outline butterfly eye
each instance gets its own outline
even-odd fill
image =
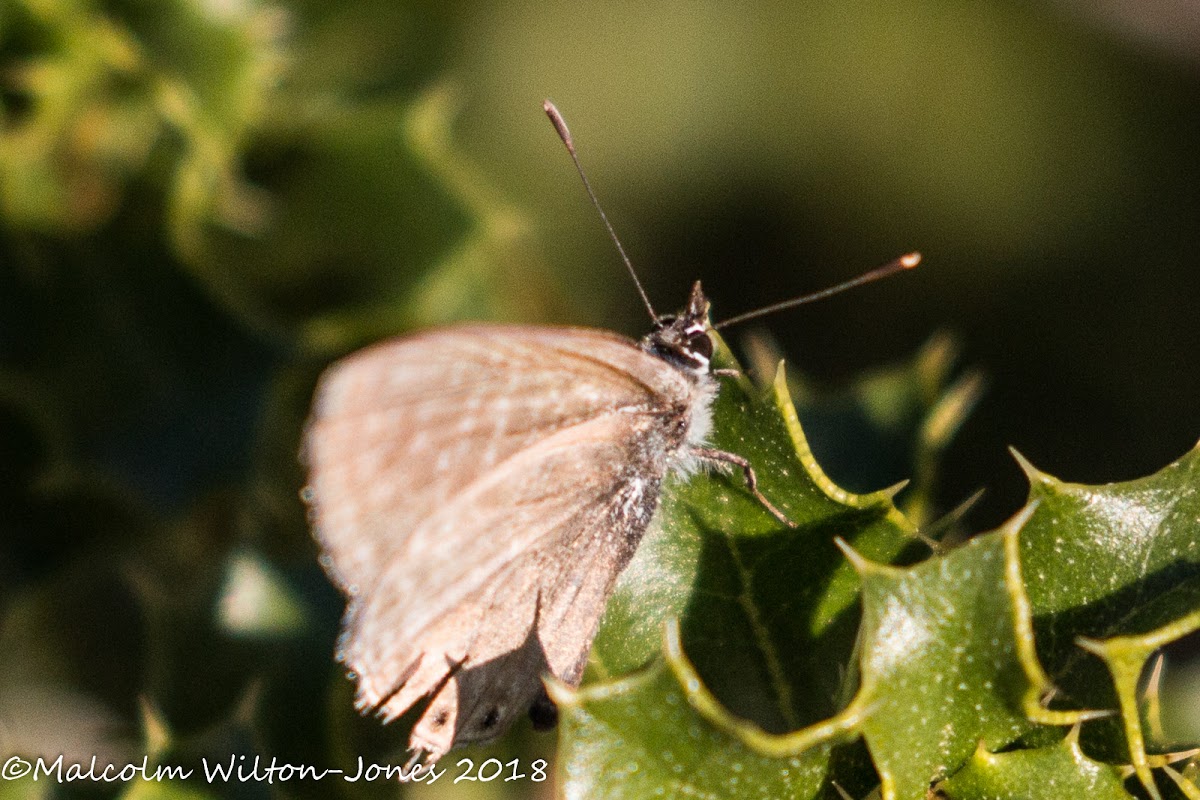
[[[714,350],[713,342],[703,330],[690,336],[687,342],[687,346],[690,353],[706,361],[711,360]]]

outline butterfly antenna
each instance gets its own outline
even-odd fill
[[[564,119],[553,103],[548,99],[543,102],[543,108],[564,144],[582,180],[585,189],[592,203],[598,212],[630,275],[653,321],[659,320],[626,252],[598,200],[582,167],[576,152],[571,135]]]
[[[718,329],[770,314],[782,310],[819,300],[917,266],[921,261],[921,253],[911,252],[877,268],[871,270],[857,277],[815,293],[774,304],[732,317],[713,325],[713,329]]]

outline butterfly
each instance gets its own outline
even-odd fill
[[[305,489],[323,566],[348,599],[337,656],[357,682],[356,707],[393,721],[426,697],[430,699],[410,735],[410,748],[429,765],[457,745],[491,740],[528,711],[537,727],[552,725],[556,714],[541,678],[547,674],[572,687],[579,684],[608,598],[652,520],[665,476],[672,471],[688,475],[707,462],[742,469],[748,490],[784,524],[791,522],[758,491],[753,469],[743,457],[707,446],[720,371],[714,371],[709,302],[697,282],[682,312],[658,317],[638,284],[655,324],[640,342],[606,331],[583,328],[468,323],[422,332],[370,346],[331,366],[320,380],[304,437],[310,484]],[[548,101],[546,109],[578,166],[570,134]],[[867,276],[916,264],[901,259]]]

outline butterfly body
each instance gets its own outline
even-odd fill
[[[662,318],[641,342],[591,329],[468,324],[431,331],[365,348],[329,368],[318,388],[305,442],[312,516],[324,566],[349,599],[337,656],[358,679],[356,705],[393,720],[425,697],[432,698],[412,732],[411,746],[433,761],[455,745],[492,739],[543,698],[543,674],[577,686],[606,603],[617,577],[633,555],[657,507],[661,482],[670,470],[694,470],[711,427],[711,403],[718,385],[709,370],[708,303],[697,283],[686,308],[677,318]]]

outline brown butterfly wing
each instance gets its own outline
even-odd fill
[[[335,579],[350,594],[371,584],[385,565],[423,543],[411,541],[407,533],[463,487],[505,459],[551,433],[616,408],[653,404],[660,395],[674,396],[680,377],[662,371],[662,362],[642,353],[627,339],[601,331],[489,325],[464,325],[385,342],[358,352],[334,365],[321,379],[307,433],[305,450],[318,535]]]
[[[331,368],[318,390],[306,443],[315,524],[327,567],[350,598],[341,657],[358,676],[360,706],[379,706],[389,718],[404,712],[417,698],[439,689],[438,699],[490,681],[480,665],[506,658],[504,672],[524,674],[518,698],[496,700],[504,716],[480,727],[498,732],[537,686],[538,658],[563,680],[576,681],[611,583],[633,549],[611,539],[616,529],[639,538],[651,513],[668,457],[682,442],[696,381],[613,334],[593,330],[474,325],[432,332],[363,350]],[[441,750],[469,736],[466,704],[450,710],[433,738],[436,699],[421,725]]]
[[[423,695],[436,694],[413,732],[413,744],[437,756],[458,743],[491,739],[527,710],[541,689],[540,676],[548,672],[569,683],[577,683],[612,584],[631,556],[653,513],[670,443],[661,440],[656,454],[642,445],[660,435],[661,421],[647,415],[632,420],[616,411],[561,431],[524,451],[470,487],[450,507],[430,517],[416,534],[448,531],[453,525],[472,538],[498,540],[501,549],[471,547],[434,564],[444,583],[430,605],[365,603],[352,622],[349,663],[363,665],[416,664],[393,695],[384,695],[380,709],[388,719],[402,713]],[[397,565],[382,577],[388,586],[410,579],[411,567]],[[630,425],[644,435],[635,443],[630,436]]]

